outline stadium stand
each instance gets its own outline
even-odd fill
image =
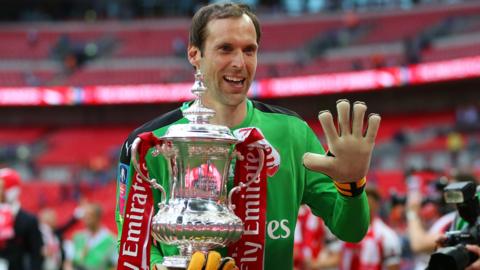
[[[480,21],[475,17],[480,10],[480,5],[473,2],[454,5],[420,7],[415,10],[355,13],[349,12],[336,15],[291,17],[287,19],[270,16],[262,18],[263,34],[258,79],[274,76],[293,76],[309,74],[328,73],[406,64],[410,61],[406,51],[407,42],[420,61],[431,61],[478,55]],[[186,20],[174,20],[165,22],[157,20],[126,23],[120,22],[102,22],[84,26],[80,23],[24,25],[14,25],[0,29],[0,39],[7,41],[0,44],[0,58],[9,60],[9,65],[2,67],[4,71],[0,77],[0,85],[15,86],[44,84],[49,85],[72,85],[150,83],[180,81],[188,81],[191,69],[185,60],[183,52],[188,41],[188,24]],[[181,74],[172,79],[171,73]],[[172,64],[177,70],[171,71]],[[23,68],[30,63],[29,69]]]

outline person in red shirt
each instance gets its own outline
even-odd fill
[[[395,270],[400,269],[401,257],[401,244],[400,239],[394,231],[382,221],[378,214],[381,203],[381,198],[376,188],[367,186],[366,191],[370,207],[370,215],[371,219],[369,229],[364,239],[358,243],[345,243],[341,249],[340,254],[340,265],[339,269],[344,270],[384,270],[382,269]]]
[[[6,226],[13,226],[13,235],[12,235],[0,242],[4,242],[0,246],[0,269],[18,270],[29,269],[37,269],[43,265],[43,259],[42,251],[43,243],[38,220],[35,216],[23,210],[20,203],[19,197],[21,189],[21,178],[18,172],[9,168],[2,168],[0,174],[0,203],[5,210],[8,210],[10,216],[13,220],[13,224],[8,222]]]

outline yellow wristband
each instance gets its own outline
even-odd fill
[[[340,183],[334,180],[334,183],[336,188],[339,193],[345,196],[350,197],[354,197],[360,195],[363,191],[365,187],[366,183],[366,177],[363,177],[363,178],[357,181],[358,182],[346,183]]]

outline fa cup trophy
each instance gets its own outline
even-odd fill
[[[216,115],[214,111],[205,107],[202,103],[201,96],[206,90],[201,73],[197,72],[195,76],[195,82],[191,91],[197,97],[191,106],[183,112],[184,117],[188,119],[190,123],[170,125],[164,136],[158,138],[160,143],[154,146],[152,156],[156,157],[161,155],[167,160],[169,169],[169,197],[167,198],[166,188],[159,184],[155,179],[151,179],[140,170],[138,159],[138,147],[141,141],[138,136],[132,145],[132,164],[142,180],[149,182],[153,188],[160,190],[162,197],[161,201],[158,205],[159,210],[154,216],[151,223],[152,235],[156,240],[164,244],[175,245],[179,248],[180,254],[175,256],[165,256],[163,266],[183,269],[187,267],[192,253],[196,251],[207,252],[212,249],[224,247],[240,239],[243,232],[243,222],[233,211],[235,206],[232,202],[233,193],[255,181],[262,170],[261,165],[254,176],[227,192],[227,184],[230,165],[232,160],[236,155],[235,146],[239,141],[226,126],[210,124],[210,118]],[[259,149],[259,159],[263,165],[264,151]]]

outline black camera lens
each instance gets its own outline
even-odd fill
[[[468,251],[464,245],[456,245],[458,246],[445,247],[438,250],[438,251],[431,255],[430,259],[427,270],[463,270],[477,259],[476,255]]]

